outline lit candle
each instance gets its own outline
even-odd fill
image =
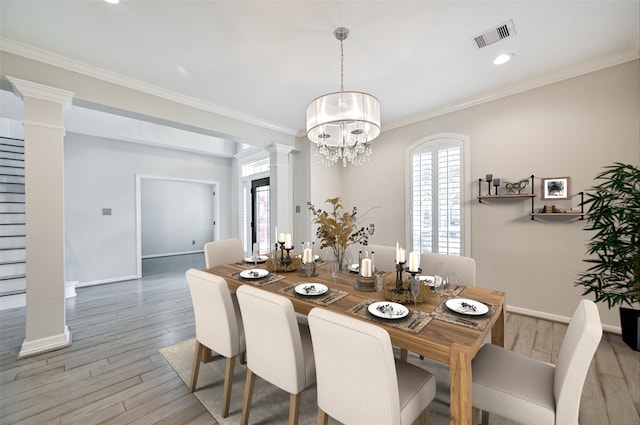
[[[372,275],[372,262],[370,258],[363,258],[361,262],[361,276],[366,277],[371,277]]]
[[[410,253],[409,266],[409,270],[412,272],[416,272],[419,270],[420,260],[419,253],[414,251]]]
[[[285,248],[292,248],[292,239],[291,234],[286,234],[284,240],[285,244]]]

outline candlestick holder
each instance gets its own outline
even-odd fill
[[[287,248],[285,246],[284,250],[286,251],[286,256],[284,259],[284,263],[287,267],[288,266],[291,264],[292,260],[290,255],[290,251],[294,248],[291,247]]]
[[[397,263],[396,264],[396,292],[400,293],[404,290],[403,287],[403,282],[402,273],[404,269],[404,266],[405,262],[399,262]]]
[[[485,179],[488,184],[488,196],[491,196],[491,183],[493,179],[493,178],[492,174],[487,174]]]

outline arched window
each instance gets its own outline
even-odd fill
[[[469,221],[465,206],[466,194],[465,184],[467,171],[468,141],[465,137],[454,135],[436,135],[419,142],[409,149],[409,192],[410,212],[409,223],[409,243],[412,251],[439,253],[453,255],[468,255],[467,225]]]

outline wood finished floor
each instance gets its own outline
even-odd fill
[[[0,423],[4,425],[15,424],[160,424],[183,425],[217,424],[158,352],[160,348],[194,337],[193,314],[189,292],[184,277],[184,271],[190,267],[204,268],[202,255],[187,255],[169,258],[144,260],[143,279],[77,289],[78,297],[67,300],[67,322],[73,337],[72,347],[23,359],[16,358],[24,338],[25,308],[0,311]],[[640,354],[629,349],[618,335],[605,334],[589,373],[583,393],[580,415],[580,425],[640,425]],[[567,325],[512,314],[508,316],[507,335],[510,349],[541,360],[554,362]]]

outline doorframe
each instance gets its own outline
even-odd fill
[[[136,198],[136,272],[137,279],[142,277],[142,228],[141,201],[142,179],[195,183],[205,184],[213,186],[213,190],[216,194],[214,197],[212,208],[216,223],[214,227],[213,239],[217,241],[220,237],[219,229],[220,225],[219,221],[220,217],[220,194],[219,196],[220,185],[220,181],[213,181],[165,176],[142,174],[136,174],[136,186],[135,190]]]
[[[269,186],[269,197],[271,193],[270,182],[270,176],[260,178],[250,180],[251,187],[250,191],[251,205],[251,244],[248,246],[253,246],[252,244],[256,242],[257,238],[256,225],[257,218],[255,215],[256,212],[255,197],[256,196],[254,190],[259,187]],[[267,184],[258,184],[263,183],[266,181]],[[269,203],[271,203],[271,199],[269,199]],[[271,233],[271,229],[269,229],[269,233]]]

